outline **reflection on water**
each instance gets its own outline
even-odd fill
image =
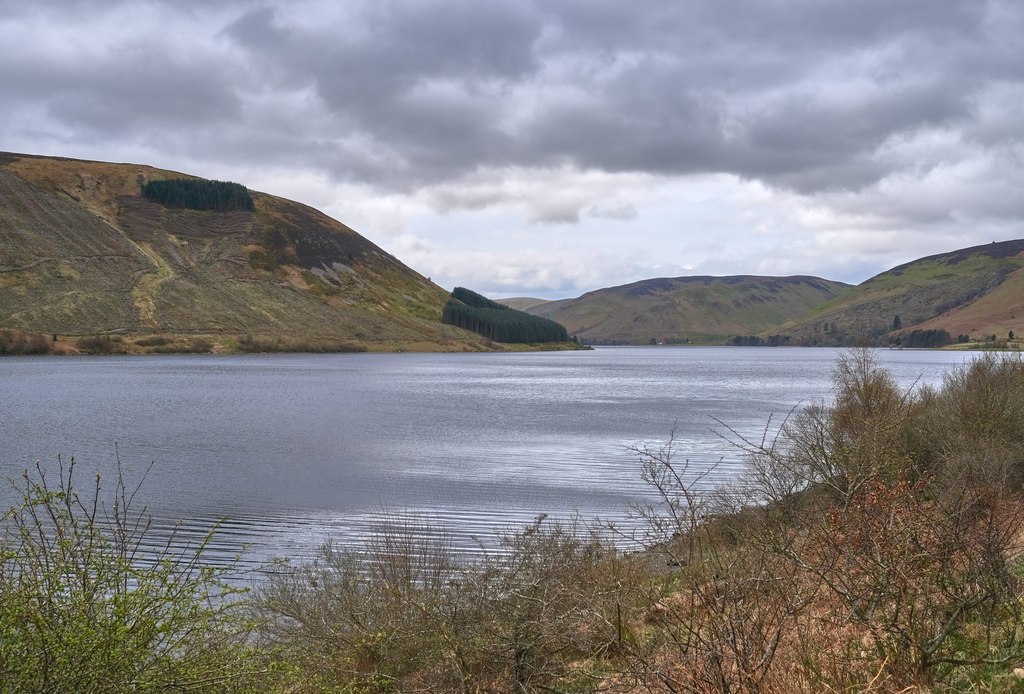
[[[697,467],[721,463],[715,474],[729,476],[736,471],[738,452],[719,436],[729,427],[739,435],[759,439],[770,417],[774,427],[795,407],[829,397],[829,374],[838,352],[827,348],[604,348],[589,352],[511,354],[291,355],[10,358],[0,359],[0,471],[13,476],[37,459],[52,460],[59,453],[77,458],[81,480],[96,472],[112,483],[119,456],[129,482],[147,476],[139,496],[155,516],[155,533],[165,535],[180,521],[182,537],[199,537],[220,522],[212,551],[220,559],[230,559],[247,546],[244,569],[280,556],[307,558],[329,536],[342,545],[360,544],[381,513],[417,514],[451,530],[459,552],[476,553],[495,528],[513,528],[541,514],[622,519],[626,507],[646,496],[631,445],[660,445],[674,430],[678,454]],[[971,355],[947,352],[879,351],[878,356],[902,384],[937,383],[948,368]],[[10,504],[10,490],[3,488],[0,505]]]

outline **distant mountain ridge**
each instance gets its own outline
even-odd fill
[[[732,336],[760,333],[806,313],[849,288],[846,284],[809,276],[767,277],[742,275],[725,277],[701,276],[651,279],[589,292],[577,298],[529,305],[523,310],[558,321],[583,342],[593,344],[623,344],[680,343],[721,344]]]
[[[117,334],[129,341],[138,336],[169,335],[186,344],[192,335],[205,343],[230,349],[243,339],[251,344],[376,349],[485,349],[479,336],[441,323],[441,311],[449,294],[351,229],[308,206],[252,190],[253,210],[220,212],[167,206],[143,198],[141,188],[152,180],[201,179],[147,166],[1,153],[0,166],[0,327],[58,335]]]
[[[448,293],[346,226],[305,205],[268,194],[226,186],[227,195],[239,194],[245,203],[219,211],[154,202],[141,193],[152,181],[203,181],[196,176],[144,166],[0,152],[0,331],[25,331],[40,337],[116,336],[128,351],[269,349],[484,350],[495,346],[479,335],[441,322]],[[1011,240],[936,254],[895,267],[855,286],[815,277],[706,276],[648,279],[556,301],[526,298],[504,300],[507,305],[559,322],[586,344],[694,343],[698,344],[755,343],[768,339],[781,345],[914,344],[918,333],[989,342],[1024,333],[1024,240]]]
[[[698,343],[702,344],[763,343],[800,345],[913,344],[914,333],[947,333],[951,340],[989,341],[1008,338],[1009,333],[1024,334],[1024,239],[986,244],[929,256],[897,266],[854,286],[813,277],[758,277],[750,276],[657,278],[589,292],[577,298],[549,302],[524,298],[509,301],[518,308],[559,321],[586,343],[601,344]]]
[[[529,297],[514,297],[510,298],[503,298],[498,301],[514,309],[525,311],[541,304],[547,303],[551,300]]]

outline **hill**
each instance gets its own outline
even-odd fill
[[[726,277],[701,276],[651,279],[590,292],[576,298],[529,305],[523,310],[564,324],[570,334],[589,344],[722,343],[734,335],[751,335],[773,330],[777,326],[806,314],[850,287],[842,283],[806,276],[780,277],[736,276]]]
[[[926,257],[899,266],[875,276],[818,307],[809,316],[778,328],[796,343],[827,344],[849,344],[857,340],[882,344],[907,338],[914,330],[947,331],[952,338],[962,335],[975,339],[994,335],[1004,339],[1010,330],[1024,334],[1024,240],[1014,240],[972,247]]]
[[[514,297],[512,298],[503,298],[498,301],[503,304],[513,309],[522,311],[526,311],[542,304],[549,303],[549,300],[531,297]]]
[[[143,186],[152,181],[202,181],[195,177],[145,166],[4,153],[0,160],[0,330],[29,331],[66,338],[101,335],[119,340],[119,350],[211,348],[217,350],[248,349],[420,349],[443,350],[484,349],[481,337],[441,323],[441,312],[449,294],[340,222],[304,205],[265,193],[248,191],[249,208],[194,209],[183,204],[162,204],[142,196]]]

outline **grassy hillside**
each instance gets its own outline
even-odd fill
[[[730,277],[690,277],[654,279],[593,291],[576,298],[537,304],[526,308],[528,312],[556,320],[584,342],[598,344],[649,344],[652,340],[661,343],[722,343],[731,336],[761,333],[808,312],[846,289],[848,285],[812,277],[783,277],[734,276]]]
[[[795,341],[845,344],[857,340],[885,341],[916,329],[946,330],[954,337],[962,334],[978,337],[983,334],[995,334],[1005,338],[1008,330],[1024,333],[1024,240],[1014,240],[973,247],[920,259],[883,272],[818,307],[809,317],[780,328]]]
[[[194,178],[141,165],[104,163],[3,153],[0,157],[0,317],[0,328],[69,336],[120,334],[122,348],[134,352],[137,339],[152,342],[153,334],[168,337],[160,346],[186,346],[194,339],[219,349],[237,349],[240,345],[293,348],[301,346],[380,349],[482,349],[481,338],[439,321],[448,293],[344,225],[307,206],[270,195],[253,192],[254,211],[218,212],[166,207],[140,196],[147,181]]]
[[[515,297],[513,298],[505,298],[498,300],[503,304],[517,310],[524,311],[529,311],[530,309],[549,302],[549,300],[530,297]]]
[[[447,293],[346,226],[309,207],[270,195],[251,191],[251,210],[215,211],[167,206],[141,196],[148,182],[199,178],[146,166],[0,153],[0,330],[57,336],[61,347],[72,350],[82,336],[119,336],[115,351],[282,349],[489,349],[482,337],[440,322]],[[655,279],[599,290],[568,300],[510,299],[503,303],[558,322],[587,344],[723,343],[734,336],[784,334],[793,344],[850,344],[865,340],[885,344],[917,329],[974,337],[1024,335],[1024,239],[990,244],[925,258],[892,269],[854,287],[813,277],[695,277]]]

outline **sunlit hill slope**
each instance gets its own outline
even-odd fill
[[[783,277],[736,276],[724,277],[699,276],[654,279],[593,291],[573,299],[536,303],[523,299],[515,300],[516,305],[531,313],[552,319],[562,324],[582,341],[595,344],[722,343],[731,336],[758,334],[805,314],[850,287],[842,283],[806,276]]]
[[[944,330],[954,338],[964,336],[976,341],[992,335],[1005,339],[1011,330],[1024,334],[1024,240],[1013,240],[972,247],[926,257],[899,266],[875,276],[816,308],[809,317],[778,328],[795,341],[846,344],[859,339],[879,344],[909,335],[915,330]]]
[[[263,193],[251,192],[253,211],[216,211],[170,207],[142,197],[142,186],[153,180],[195,179],[187,175],[134,164],[117,164],[0,153],[0,329],[34,331],[56,336],[119,335],[124,346],[131,347],[136,339],[186,348],[193,339],[218,349],[236,349],[240,343],[288,348],[393,350],[398,349],[464,350],[485,348],[480,337],[440,322],[441,312],[449,294],[343,224],[307,206]]]

